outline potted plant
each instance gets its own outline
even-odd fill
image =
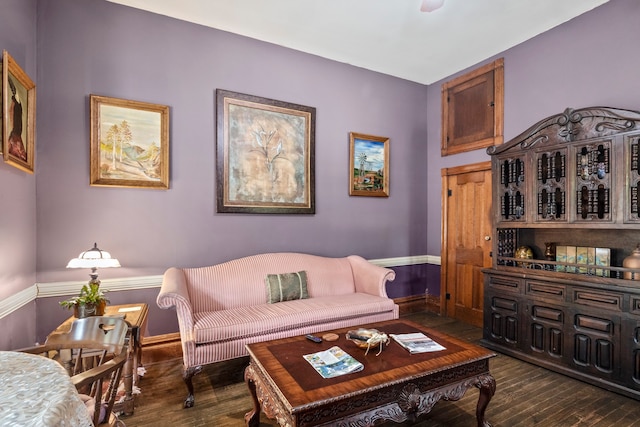
[[[82,318],[92,316],[99,316],[104,315],[106,305],[109,301],[106,297],[104,292],[99,287],[99,283],[88,282],[90,283],[83,285],[79,295],[68,300],[62,301],[61,300],[60,305],[68,309],[74,308],[74,316],[77,318]]]

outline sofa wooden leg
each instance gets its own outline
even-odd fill
[[[189,408],[193,407],[195,402],[193,382],[192,380],[193,376],[201,372],[203,368],[200,366],[193,367],[187,368],[183,370],[183,379],[187,387],[188,391],[188,395],[184,402],[183,408]]]

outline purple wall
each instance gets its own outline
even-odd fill
[[[640,86],[637,82],[640,58],[637,54],[640,37],[640,3],[636,0],[612,0],[603,5],[566,23],[483,62],[487,63],[499,57],[504,57],[505,92],[504,99],[504,130],[505,142],[516,136],[538,121],[553,114],[562,112],[567,107],[577,108],[600,105],[640,110]],[[441,120],[440,95],[442,83],[470,71],[466,70],[428,86],[428,199],[433,202],[429,204],[427,218],[427,254],[440,253],[441,208],[437,202],[441,196],[441,169],[489,160],[489,156],[482,150],[445,157],[440,157],[440,124]]]
[[[42,282],[84,280],[88,273],[64,269],[69,259],[96,242],[119,259],[124,268],[100,271],[100,278],[111,278],[162,274],[167,267],[208,265],[260,252],[295,251],[331,256],[357,254],[370,259],[426,254],[426,170],[425,166],[427,90],[425,86],[217,30],[102,1],[40,0],[38,4],[39,118],[39,146],[38,185],[37,225],[38,239],[37,281]],[[221,214],[215,213],[215,90],[219,88],[316,107],[316,215],[267,215]],[[171,189],[167,191],[139,189],[89,187],[89,106],[88,95],[95,94],[170,105]],[[348,197],[349,135],[350,131],[390,137],[390,198]],[[38,299],[38,336],[42,336],[69,314],[55,305],[60,298]],[[153,315],[150,334],[164,333],[175,313],[164,311]],[[401,284],[402,291],[411,292],[422,279],[422,293],[426,284],[419,271],[411,273],[409,284]],[[136,297],[154,307],[157,289],[142,291]],[[135,301],[125,291],[127,301]]]
[[[36,177],[0,161],[0,300],[4,300],[34,285],[36,276]],[[36,0],[4,0],[0,17],[0,50],[5,49],[31,78],[36,82]],[[30,303],[0,320],[3,332],[0,336],[0,349],[23,347],[33,343],[35,330],[35,303]],[[36,164],[40,159],[36,155]]]
[[[118,257],[125,268],[101,271],[102,278],[161,274],[167,267],[207,265],[250,254],[269,251],[300,251],[336,257],[354,253],[370,258],[440,254],[440,168],[489,160],[483,150],[441,158],[440,153],[440,88],[444,80],[428,87],[224,32],[101,1],[54,0],[12,1],[0,18],[0,39],[32,77],[37,69],[38,98],[37,201],[34,177],[0,163],[0,195],[4,216],[0,224],[0,298],[6,298],[38,282],[85,280],[86,273],[63,268],[69,259],[95,242]],[[640,86],[633,83],[640,58],[634,54],[640,35],[640,4],[635,0],[612,0],[605,5],[499,55],[505,58],[505,140],[512,138],[535,121],[568,108],[602,104],[640,110]],[[278,216],[215,213],[215,125],[214,96],[216,87],[316,107],[316,215]],[[169,105],[171,109],[171,189],[167,191],[89,187],[89,97],[91,93]],[[352,130],[391,138],[390,198],[348,197],[347,185],[348,133]],[[439,292],[438,268],[434,266],[397,267],[398,279],[388,287],[391,297]],[[152,307],[149,335],[175,331],[175,314],[155,308],[156,288],[112,294],[112,303],[145,301]],[[1,320],[11,336],[33,340],[33,303]],[[37,299],[38,336],[42,336],[67,315],[53,297]],[[1,337],[0,348],[20,346],[12,338]],[[34,25],[37,3],[37,53]]]
[[[424,166],[427,90],[424,86],[243,37],[103,1],[40,0],[40,14],[38,59],[41,71],[39,99],[39,154],[43,159],[38,168],[38,281],[75,280],[86,276],[64,268],[69,258],[96,243],[119,258],[124,268],[103,272],[102,277],[115,277],[160,274],[169,266],[201,266],[261,252],[298,251],[333,256],[358,254],[370,259],[425,254],[426,172]],[[316,215],[267,215],[221,214],[215,213],[215,125],[214,98],[216,87],[294,103],[316,107]],[[169,105],[171,118],[171,190],[159,190],[89,187],[89,93]],[[352,131],[390,137],[390,198],[348,197],[348,133]]]
[[[396,274],[396,278],[391,284],[387,284],[387,292],[389,297],[395,298],[418,295],[423,295],[428,292],[431,296],[438,296],[440,291],[440,266],[432,264],[421,264],[417,265],[392,267]]]

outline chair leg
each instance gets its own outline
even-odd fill
[[[193,367],[185,368],[183,371],[183,379],[187,387],[188,391],[188,395],[184,402],[183,408],[189,408],[193,407],[195,402],[194,393],[193,381],[192,380],[193,376],[201,372],[203,370],[202,366],[195,366]]]

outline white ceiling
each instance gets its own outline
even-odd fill
[[[446,0],[442,8],[430,13],[419,12],[421,0],[108,0],[113,2],[246,36],[371,70],[424,84],[430,84],[471,66],[569,20],[610,0]]]

